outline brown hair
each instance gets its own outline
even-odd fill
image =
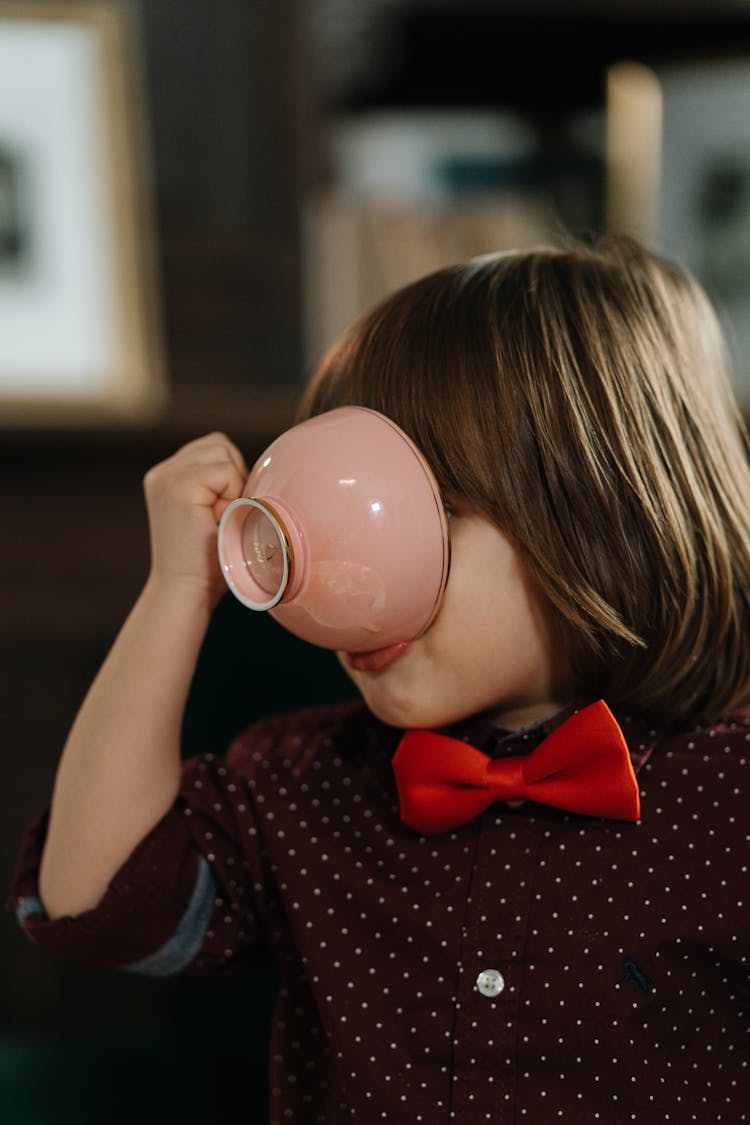
[[[621,236],[609,236],[590,247],[578,244],[488,256],[432,274],[396,292],[344,334],[323,359],[301,402],[298,419],[346,404],[369,406],[393,418],[423,450],[444,490],[458,493],[516,542],[548,613],[554,633],[580,684],[614,703],[627,703],[658,721],[708,721],[750,697],[750,484],[745,431],[730,388],[721,329],[707,297],[690,272]]]

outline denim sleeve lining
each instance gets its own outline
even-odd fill
[[[175,975],[194,959],[203,943],[213,910],[217,887],[211,868],[203,856],[198,856],[198,873],[194,890],[189,904],[174,933],[163,946],[154,953],[132,964],[118,967],[122,971],[157,977]],[[38,914],[47,921],[47,914],[41,899],[36,896],[26,896],[17,901],[16,916],[25,933],[29,936],[25,923],[30,916]]]
[[[193,960],[202,946],[211,917],[217,892],[217,886],[209,864],[203,856],[199,856],[198,874],[195,887],[190,903],[175,932],[161,948],[140,961],[119,968],[123,971],[145,976],[164,977],[177,974]]]
[[[33,915],[38,914],[46,919],[47,915],[43,904],[39,898],[35,896],[26,896],[19,899],[16,908],[16,916],[19,923],[28,937],[28,931],[25,925],[26,919]]]

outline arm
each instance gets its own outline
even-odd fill
[[[180,775],[180,736],[184,707],[198,655],[214,607],[225,588],[216,553],[216,523],[225,506],[240,494],[248,471],[240,453],[224,435],[213,434],[189,444],[145,475],[145,487],[151,536],[151,570],[143,590],[90,689],[69,734],[55,780],[48,833],[40,870],[39,891],[49,918],[80,913],[97,905],[115,873],[142,839],[166,813],[176,798]]]

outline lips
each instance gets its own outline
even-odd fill
[[[390,666],[397,660],[411,647],[409,642],[401,642],[374,651],[361,653],[345,653],[345,660],[354,671],[380,671]]]

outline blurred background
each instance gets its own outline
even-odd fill
[[[430,269],[475,254],[609,229],[625,230],[690,264],[715,300],[729,335],[738,400],[750,410],[750,8],[745,2],[508,0],[128,0],[115,4],[0,2],[0,511],[0,714],[3,726],[0,873],[7,888],[23,829],[48,799],[66,728],[144,578],[149,549],[140,482],[149,466],[208,429],[228,431],[250,462],[290,423],[299,393],[322,351],[348,322],[388,290]],[[227,1122],[240,1106],[246,1122],[266,1120],[267,1023],[276,983],[267,976],[223,982],[142,980],[58,961],[34,949],[7,910],[0,918],[0,1120],[6,1125]],[[226,597],[216,613],[199,661],[184,726],[184,753],[223,751],[228,739],[259,714],[352,695],[337,663]]]

